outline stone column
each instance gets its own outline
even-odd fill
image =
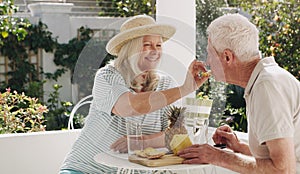
[[[43,23],[47,24],[48,28],[53,34],[54,37],[59,36],[58,38],[58,42],[63,43],[68,42],[70,38],[70,15],[72,7],[74,6],[73,3],[32,3],[34,4],[29,4],[28,7],[30,10],[32,16],[34,17],[38,17]]]
[[[177,30],[176,33],[172,39],[164,44],[164,50],[165,56],[162,61],[161,70],[166,72],[173,76],[180,85],[182,84],[186,74],[187,68],[190,63],[195,57],[196,41],[195,43],[196,35],[196,17],[195,0],[157,0],[156,5],[156,18],[158,22],[170,24],[176,27]]]

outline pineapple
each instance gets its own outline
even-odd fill
[[[187,134],[187,131],[184,124],[185,110],[187,109],[184,107],[178,107],[173,105],[169,107],[165,114],[166,114],[169,120],[169,125],[167,129],[165,131],[165,143],[167,148],[171,151],[170,143],[172,140],[174,135],[179,134]]]

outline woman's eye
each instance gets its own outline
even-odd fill
[[[152,45],[148,43],[144,43],[144,47],[150,46]]]

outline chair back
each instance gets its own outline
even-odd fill
[[[89,95],[85,97],[80,100],[73,108],[70,114],[69,120],[68,123],[68,130],[73,130],[74,128],[74,121],[73,123],[74,116],[79,108],[83,106],[84,105],[88,105],[86,104],[90,105],[92,102],[92,95]]]

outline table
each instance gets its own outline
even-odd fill
[[[189,165],[187,164],[173,165],[158,167],[148,167],[134,163],[128,161],[128,154],[121,154],[117,152],[109,151],[108,152],[97,154],[94,158],[95,161],[101,164],[106,165],[112,167],[117,167],[118,169],[117,174],[125,174],[138,173],[139,170],[147,171],[147,173],[152,174],[158,174],[162,173],[171,174],[226,174],[236,174],[236,173],[227,169],[220,167],[208,164],[198,165],[200,164]]]
[[[115,167],[119,168],[117,174],[130,174],[135,172],[136,171],[141,170],[150,171],[147,173],[152,174],[158,174],[162,173],[171,174],[237,174],[237,173],[227,169],[221,167],[208,164],[204,165],[194,164],[196,165],[179,164],[181,165],[172,165],[160,167],[148,167],[144,166],[134,163],[128,161],[128,154],[121,154],[117,152],[109,151],[109,152],[97,154],[94,158],[95,161],[101,164],[106,165],[111,167]],[[208,127],[208,144],[213,144],[212,136],[215,131],[216,128],[210,127]],[[247,142],[247,134],[239,132],[236,132],[236,133],[241,141],[246,142]]]

